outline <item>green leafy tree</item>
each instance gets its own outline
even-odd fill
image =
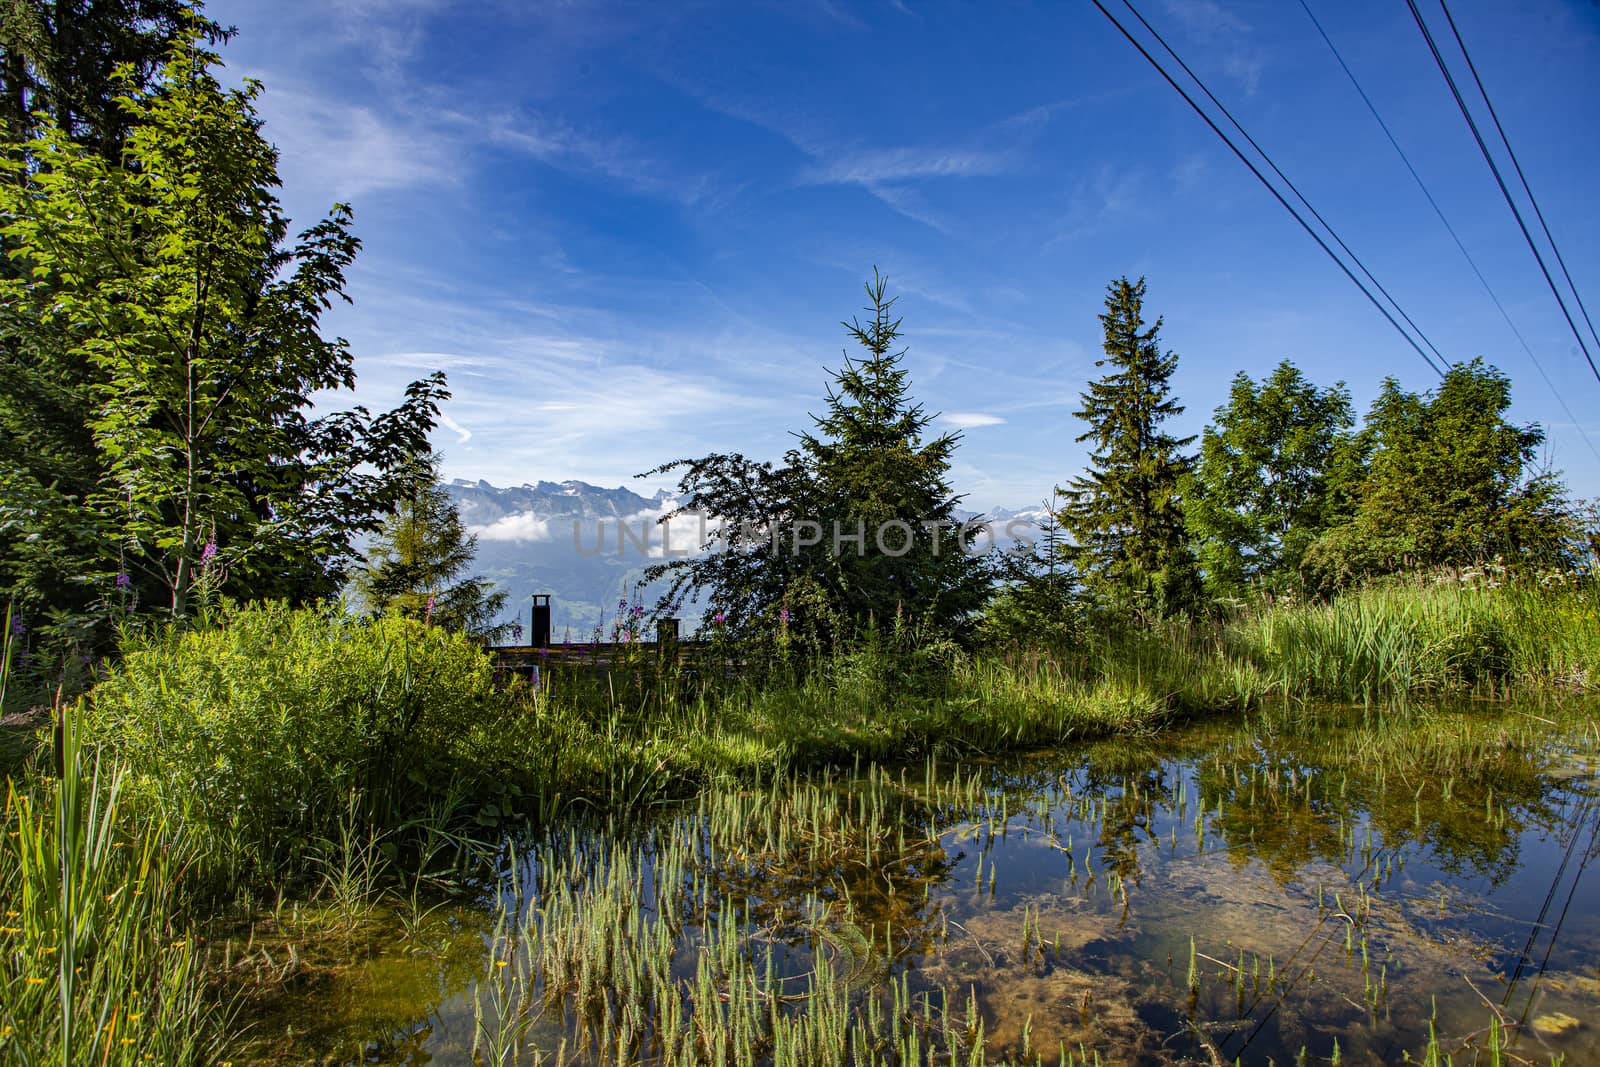
[[[1160,429],[1165,421],[1185,410],[1171,396],[1169,380],[1177,364],[1177,355],[1160,351],[1160,319],[1148,327],[1143,318],[1144,278],[1133,284],[1125,276],[1109,285],[1102,322],[1105,356],[1095,366],[1113,368],[1081,394],[1083,407],[1074,414],[1090,427],[1075,440],[1091,442],[1090,469],[1061,491],[1066,501],[1058,515],[1072,542],[1065,550],[1092,589],[1114,601],[1166,614],[1186,609],[1196,601],[1198,578],[1187,544],[1179,489],[1192,464],[1182,452],[1195,438],[1176,438]]]
[[[716,521],[709,553],[652,567],[646,579],[672,578],[662,603],[705,592],[723,627],[736,632],[780,621],[823,642],[843,629],[903,618],[948,634],[962,629],[969,614],[981,606],[991,579],[986,563],[974,555],[955,513],[960,499],[949,489],[948,470],[959,434],[926,435],[932,419],[910,396],[899,318],[895,317],[885,278],[876,274],[867,287],[869,318],[842,324],[865,355],[846,359],[828,392],[826,412],[781,463],[755,462],[733,453],[671,463],[648,473],[680,472],[680,508],[670,516],[698,513]]]
[[[1352,504],[1350,517],[1322,535],[1307,553],[1307,566],[1325,588],[1372,576],[1419,568],[1466,565],[1498,558],[1508,563],[1568,563],[1574,525],[1559,478],[1535,464],[1545,433],[1535,424],[1517,425],[1506,418],[1512,398],[1510,378],[1480,359],[1453,365],[1435,390],[1421,395],[1404,391],[1394,379],[1387,379],[1368,416],[1362,448],[1369,455],[1362,467],[1345,471],[1348,480],[1360,469],[1361,476],[1347,492]]]
[[[375,528],[400,491],[394,475],[408,455],[423,447],[445,390],[442,374],[412,384],[400,408],[374,417],[363,408],[311,418],[311,395],[354,387],[353,357],[343,339],[322,336],[319,317],[343,293],[344,273],[359,248],[343,205],[292,242],[276,196],[276,153],[262,137],[254,107],[259,84],[224,92],[211,72],[218,60],[191,35],[175,49],[147,90],[128,77],[120,103],[130,120],[123,166],[115,166],[51,126],[5,160],[0,205],[15,274],[0,280],[0,331],[32,347],[18,374],[44,391],[52,368],[64,371],[52,397],[64,425],[80,418],[93,454],[71,449],[0,476],[0,576],[35,612],[51,604],[68,619],[99,618],[111,597],[183,615],[202,575],[220,592],[310,600],[336,592],[357,555],[353,539]],[[12,408],[3,416],[14,425],[24,417]]]
[[[476,556],[477,537],[466,533],[458,511],[439,475],[436,454],[414,456],[401,475],[408,489],[367,552],[366,565],[356,574],[355,587],[368,608],[379,614],[399,614],[477,636],[496,637],[508,627],[495,622],[508,597],[484,578],[464,576]]]
[[[21,322],[0,318],[0,500],[10,502],[0,513],[0,590],[35,622],[50,616],[45,632],[81,644],[92,637],[94,617],[82,610],[89,601],[101,601],[97,616],[103,620],[109,607],[84,562],[95,555],[107,532],[72,502],[86,500],[103,469],[90,428],[92,368],[73,350],[66,328],[26,316]],[[24,166],[10,170],[2,179],[28,184],[36,168],[48,161],[30,158],[30,146],[41,131],[52,129],[117,165],[134,115],[115,101],[130,88],[146,92],[173,43],[192,32],[216,42],[228,33],[179,0],[8,0],[0,8],[0,152]],[[0,281],[18,279],[30,267],[11,258],[17,242],[9,227],[0,227]],[[122,587],[110,598],[126,606],[136,594]]]
[[[1214,596],[1241,597],[1255,591],[1286,591],[1299,587],[1298,569],[1308,547],[1329,525],[1337,507],[1330,488],[1330,470],[1350,451],[1350,429],[1354,423],[1350,395],[1342,384],[1319,390],[1287,359],[1258,384],[1242,371],[1234,378],[1228,402],[1216,410],[1214,423],[1204,430],[1196,469],[1183,494],[1186,522],[1208,591]]]

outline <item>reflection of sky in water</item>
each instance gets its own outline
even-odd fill
[[[856,923],[823,947],[861,980],[909,969],[914,988],[978,994],[994,1057],[1017,1043],[1026,1018],[1035,1048],[1089,1041],[1115,1062],[1165,1062],[1170,1056],[1289,1064],[1304,1045],[1314,1057],[1330,1055],[1336,1036],[1345,1063],[1392,1062],[1424,1048],[1432,1005],[1447,1048],[1488,1026],[1491,1003],[1524,1025],[1515,1048],[1540,1060],[1560,1050],[1569,1064],[1600,1061],[1600,898],[1592,718],[1565,736],[1590,739],[1561,750],[1549,728],[1535,745],[1523,719],[1508,733],[1493,718],[1432,716],[1408,733],[1396,727],[1254,734],[1222,725],[1199,726],[1149,743],[1103,743],[1072,754],[1040,754],[985,768],[982,812],[941,800],[939,848],[910,849],[885,867],[842,855],[823,869],[770,872],[759,877],[721,855],[701,858],[723,901],[749,907],[760,936],[778,942],[779,972],[801,974],[810,966],[798,902],[820,883],[850,902]],[[423,938],[380,954],[394,987],[413,997],[413,1020],[398,1026],[394,995],[377,997],[370,979],[319,1001],[327,1042],[380,1063],[465,1061],[472,1040],[472,1005]],[[895,961],[862,946],[859,932],[894,927]],[[1585,1022],[1576,1031],[1544,1037],[1530,1024],[1565,1015]],[[554,1012],[531,1032],[541,1047],[555,1047],[563,1029]],[[1189,992],[1191,938],[1196,955],[1199,995]],[[682,952],[673,972],[692,974],[692,954]],[[893,829],[877,827],[874,847],[886,848]]]

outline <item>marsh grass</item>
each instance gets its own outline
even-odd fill
[[[20,1064],[203,1063],[215,1052],[228,1014],[208,994],[200,949],[190,928],[177,921],[176,887],[193,853],[179,831],[163,821],[135,827],[126,809],[123,768],[88,756],[80,745],[75,713],[63,710],[60,778],[23,787],[8,781],[5,815],[6,839],[0,843],[0,899],[6,903],[0,945],[0,1060]]]

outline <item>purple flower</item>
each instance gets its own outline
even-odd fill
[[[513,626],[512,633],[514,642],[520,643],[523,636],[523,629],[522,624],[518,623]]]
[[[780,610],[779,615],[779,622],[786,624],[790,621],[790,614],[789,609],[785,607]]]
[[[619,600],[618,607],[618,612],[626,611],[628,607],[628,601],[624,598]]]
[[[26,626],[22,618],[14,616],[11,620],[11,635],[15,638],[22,638],[27,632]]]
[[[202,567],[208,566],[215,557],[217,553],[217,546],[215,540],[211,538],[205,545],[202,550],[200,561]]]
[[[632,610],[632,614],[634,618],[640,618],[644,616],[645,610],[641,605],[637,605]]]
[[[718,625],[723,625],[726,621],[726,614],[722,611],[717,611],[714,616],[714,622]]]
[[[436,596],[430,595],[426,601],[425,612],[426,616],[430,618],[437,606]]]
[[[127,589],[132,585],[130,576],[124,573],[120,573],[116,577],[115,582],[117,589]]]

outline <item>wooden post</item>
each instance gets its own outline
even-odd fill
[[[657,619],[656,630],[657,651],[660,659],[664,662],[675,662],[678,656],[679,632],[679,620],[675,618]]]
[[[528,643],[529,647],[540,648],[548,648],[550,644],[551,628],[551,594],[533,594],[530,612]]]

